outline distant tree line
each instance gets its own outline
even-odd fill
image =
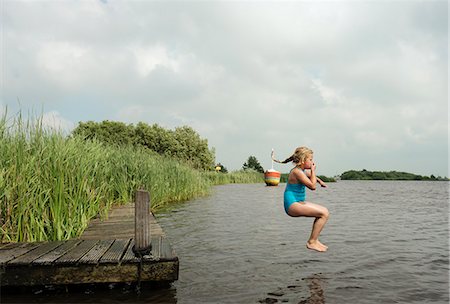
[[[372,171],[368,171],[364,169],[362,171],[358,171],[354,170],[347,171],[341,174],[340,177],[343,180],[431,180],[435,181],[440,180],[449,180],[445,177],[443,178],[439,176],[437,178],[433,175],[429,176],[423,176],[415,174],[405,172],[389,171],[391,172]]]
[[[210,170],[214,169],[215,153],[214,149],[209,149],[207,139],[202,139],[198,133],[189,126],[178,127],[173,130],[163,128],[157,124],[150,125],[140,122],[136,125],[113,121],[95,122],[91,121],[79,123],[72,133],[73,136],[81,136],[88,140],[93,139],[109,144],[118,145],[125,145],[142,146],[161,155],[171,157],[188,164],[196,169],[205,170]]]

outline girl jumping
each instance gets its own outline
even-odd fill
[[[329,248],[320,242],[318,238],[329,217],[329,213],[328,209],[320,205],[305,201],[306,197],[305,188],[306,187],[312,190],[316,190],[316,183],[319,183],[322,187],[326,187],[326,184],[316,176],[316,166],[313,160],[313,151],[306,147],[298,147],[290,157],[283,161],[274,160],[272,153],[272,159],[276,162],[285,164],[292,161],[296,166],[290,171],[284,194],[284,207],[286,212],[289,216],[296,217],[304,216],[307,217],[315,217],[310,237],[305,246],[309,249],[324,252]]]

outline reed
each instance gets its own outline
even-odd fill
[[[203,173],[209,180],[212,185],[218,185],[234,183],[264,183],[264,174],[251,170],[244,171],[243,169],[239,171],[234,171],[230,173],[222,174],[224,173],[211,172],[207,172]]]
[[[112,204],[122,204],[132,201],[133,192],[138,188],[150,190],[152,197],[152,206],[154,210],[169,202],[186,200],[209,193],[210,182],[199,172],[170,159],[163,158],[142,148],[107,146],[97,141],[86,141],[77,137],[66,137],[61,132],[50,131],[43,128],[41,120],[24,122],[20,114],[10,123],[4,114],[0,121],[0,242],[62,240],[77,237],[83,232],[92,218],[97,216],[106,217]]]
[[[60,132],[44,128],[40,118],[23,120],[20,112],[11,122],[4,113],[0,120],[0,242],[63,240],[80,236],[93,217],[106,218],[112,204],[123,204],[131,202],[136,189],[150,190],[153,213],[167,203],[187,200],[208,194],[212,185],[232,183],[246,183],[263,182],[263,177],[261,173],[239,171],[226,174],[196,170],[173,159],[163,157],[143,147],[108,145],[95,140],[87,141],[79,137],[68,137]]]

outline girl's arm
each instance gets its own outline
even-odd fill
[[[327,186],[325,182],[318,177],[316,177],[317,181],[321,186],[321,187],[325,187],[326,188]],[[309,177],[311,177],[311,171],[309,170],[305,170],[305,174]]]
[[[308,174],[308,175],[302,171],[298,170],[294,170],[297,180],[299,181],[307,187],[312,190],[315,190],[316,188],[317,179],[314,171],[316,170],[311,169],[311,173]],[[314,168],[315,169],[315,165]]]

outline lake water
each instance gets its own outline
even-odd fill
[[[180,259],[179,280],[173,283],[169,289],[153,290],[143,289],[139,296],[131,289],[115,288],[104,290],[90,290],[73,293],[44,291],[29,295],[2,295],[2,302],[71,303],[317,303],[449,303],[449,182],[381,181],[340,181],[307,193],[307,200],[322,204],[330,210],[330,218],[319,239],[330,248],[323,254],[306,249],[305,245],[311,230],[313,218],[291,218],[284,213],[282,198],[285,185],[281,184],[277,187],[267,187],[261,184],[239,184],[214,187],[212,195],[185,203],[173,205],[156,216]]]

